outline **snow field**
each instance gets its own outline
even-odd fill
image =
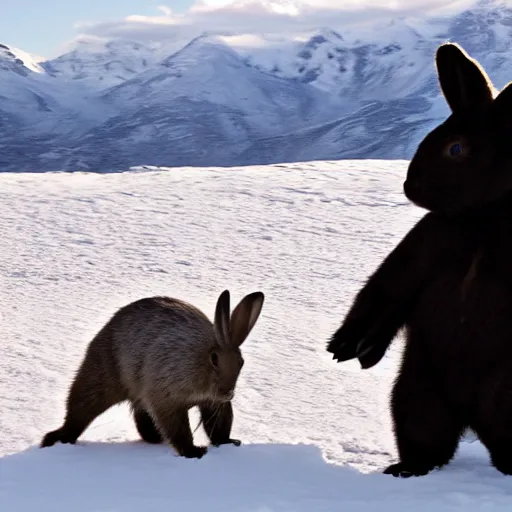
[[[490,466],[487,454],[479,443],[464,443],[452,465],[421,479],[396,480],[379,472],[396,457],[387,400],[400,353],[400,339],[376,368],[362,372],[357,363],[335,364],[325,350],[326,341],[340,323],[353,298],[369,274],[424,213],[406,202],[401,189],[407,162],[347,161],[225,169],[139,169],[117,174],[0,174],[1,241],[0,262],[0,332],[0,510],[10,512],[77,511],[198,510],[267,512],[412,509],[441,511],[510,509],[510,480]],[[41,451],[37,446],[45,432],[62,424],[66,391],[90,340],[118,308],[143,296],[165,294],[191,301],[212,318],[217,295],[225,288],[230,288],[233,302],[259,288],[267,294],[261,317],[242,348],[246,362],[237,387],[233,436],[242,439],[243,446],[213,448],[200,460],[179,459],[169,447],[146,445],[139,441],[127,405],[116,406],[95,420],[75,446],[58,445]],[[197,430],[196,443],[206,442],[201,429]],[[193,429],[197,424],[197,413],[191,413]]]

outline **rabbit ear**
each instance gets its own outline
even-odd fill
[[[492,107],[494,111],[496,117],[502,128],[512,128],[512,82],[505,86],[499,94],[495,99]]]
[[[264,294],[261,292],[254,292],[243,298],[234,310],[231,316],[230,326],[231,334],[231,343],[238,347],[243,343],[255,324],[260,314],[264,300]]]
[[[214,322],[214,328],[220,342],[225,343],[229,343],[230,337],[230,294],[229,290],[224,290],[219,297],[216,306]]]
[[[494,88],[488,76],[475,59],[470,58],[464,50],[458,44],[448,43],[440,46],[436,54],[436,63],[441,89],[453,113],[459,113],[470,112],[490,104],[493,99]]]

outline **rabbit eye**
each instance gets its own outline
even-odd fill
[[[453,143],[449,148],[449,152],[450,156],[457,156],[461,154],[462,152],[462,145],[459,143]]]
[[[215,367],[218,367],[219,360],[217,352],[212,352],[210,355],[211,364]]]

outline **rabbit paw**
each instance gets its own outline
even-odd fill
[[[58,442],[65,444],[75,444],[77,439],[76,440],[76,436],[71,436],[64,427],[60,428],[60,429],[47,433],[40,444],[40,448],[52,446]]]
[[[346,361],[355,358],[357,355],[357,347],[360,340],[360,333],[356,332],[344,325],[333,334],[327,346],[327,351],[334,355],[332,358],[338,362]]]
[[[228,440],[220,442],[213,443],[213,445],[217,447],[223,445],[228,444],[232,444],[238,447],[239,446],[242,444],[241,440],[228,438]]]
[[[414,466],[408,466],[400,462],[389,466],[382,472],[385,474],[389,474],[395,477],[407,478],[412,477],[417,477],[427,475],[430,471],[434,469],[433,467],[424,465]]]
[[[194,446],[189,447],[186,449],[182,450],[182,455],[186,458],[195,458],[199,459],[203,457],[206,453],[207,451],[207,447],[200,446],[196,446],[192,445]]]

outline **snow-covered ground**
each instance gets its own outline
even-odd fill
[[[487,454],[479,443],[464,443],[452,465],[420,479],[399,480],[379,473],[396,456],[387,404],[401,346],[399,339],[384,360],[374,369],[362,372],[357,363],[335,364],[324,349],[327,339],[338,326],[362,282],[424,212],[408,204],[401,191],[407,162],[344,161],[231,169],[203,169],[137,170],[116,174],[0,174],[1,249],[0,254],[0,512],[103,512],[156,511],[289,512],[421,510],[430,511],[511,510],[512,481],[490,466]],[[237,389],[233,435],[244,441],[241,447],[226,446],[210,450],[200,461],[180,458],[168,447],[140,443],[126,405],[115,407],[96,420],[75,446],[58,445],[44,450],[37,447],[44,433],[61,425],[67,388],[91,338],[120,306],[144,296],[166,294],[191,301],[212,317],[217,294],[228,287],[234,300],[258,288],[267,293],[262,315],[243,348],[246,361]],[[197,431],[197,444],[206,441],[201,429]]]

